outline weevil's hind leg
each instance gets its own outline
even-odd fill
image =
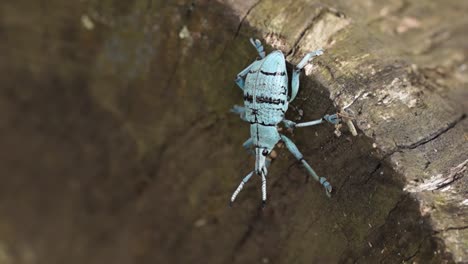
[[[327,196],[331,196],[332,187],[328,181],[323,177],[319,177],[309,164],[305,161],[302,154],[298,149],[297,147],[290,139],[283,135],[280,135],[281,138],[290,152],[301,162],[308,172],[315,180],[319,182],[324,186]]]
[[[250,39],[251,44],[252,44],[256,49],[259,54],[260,57],[263,58],[265,57],[265,53],[264,48],[260,40],[251,38]]]
[[[298,92],[299,88],[299,78],[301,70],[305,67],[305,65],[311,61],[315,56],[319,56],[323,54],[323,51],[324,50],[320,49],[306,54],[303,58],[297,65],[293,71],[292,75],[291,86],[291,97],[289,101],[290,102],[294,100]]]
[[[239,114],[239,115],[242,120],[247,121],[245,118],[245,114],[246,108],[238,105],[234,105],[230,110],[230,112],[237,114]]]
[[[251,171],[248,175],[244,177],[244,178],[241,182],[237,188],[234,192],[232,196],[231,195],[230,205],[232,205],[232,204],[235,200],[240,191],[242,190],[245,183],[247,183],[252,176],[254,172],[255,171]]]

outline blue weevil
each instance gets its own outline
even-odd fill
[[[293,70],[292,75],[290,97],[288,97],[288,79],[285,58],[281,51],[276,50],[265,56],[264,48],[258,39],[249,39],[256,49],[260,57],[237,75],[235,82],[242,89],[244,96],[244,107],[235,105],[230,111],[240,115],[241,119],[250,123],[250,131],[251,137],[243,144],[244,148],[249,149],[253,147],[256,160],[255,165],[255,170],[251,171],[242,181],[231,197],[231,204],[254,173],[262,177],[262,205],[266,204],[266,182],[267,168],[271,162],[266,158],[278,142],[282,141],[290,152],[301,162],[308,172],[312,176],[324,186],[327,195],[330,196],[332,188],[329,182],[323,177],[319,177],[309,164],[305,161],[303,156],[294,143],[287,137],[278,132],[278,125],[281,121],[288,128],[312,126],[327,121],[333,124],[340,122],[338,114],[326,115],[320,119],[308,122],[298,123],[285,119],[285,114],[288,108],[288,104],[295,99],[299,88],[299,75],[304,66],[315,57],[324,54],[321,49],[306,54]]]

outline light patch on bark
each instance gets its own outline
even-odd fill
[[[332,13],[326,12],[314,23],[310,29],[308,29],[303,38],[299,44],[301,51],[315,50],[321,48],[325,49],[330,48],[333,44],[332,37],[341,30],[350,24],[350,20],[343,17],[339,17]]]
[[[416,87],[412,86],[406,78],[402,79],[396,77],[390,84],[377,91],[378,104],[389,105],[394,103],[398,101],[404,104],[410,108],[416,107],[419,101],[417,95],[420,90]]]
[[[433,176],[429,179],[419,184],[415,182],[410,183],[404,190],[410,192],[415,192],[430,191],[439,190],[443,192],[450,190],[450,184],[455,181],[463,177],[463,172],[467,169],[468,159],[455,167],[451,168],[448,175],[438,174]]]

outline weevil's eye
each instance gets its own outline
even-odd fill
[[[267,156],[269,153],[267,149],[264,149],[262,153],[263,156]]]

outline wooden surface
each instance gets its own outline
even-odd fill
[[[462,263],[468,261],[467,149],[468,55],[468,4],[462,1],[305,1],[170,1],[28,1],[1,3],[0,41],[0,109],[0,263],[378,263]],[[277,147],[278,156],[269,171],[269,204],[264,210],[260,209],[260,181],[254,178],[244,189],[233,208],[227,206],[232,191],[255,163],[240,146],[248,136],[248,125],[227,111],[232,105],[242,103],[242,94],[233,81],[236,75],[257,56],[248,40],[252,36],[262,39],[267,50],[282,49],[290,63],[297,63],[305,52],[324,47],[325,53],[303,72],[300,92],[288,114],[289,119],[307,121],[347,107],[355,113],[359,135],[354,138],[344,126],[339,137],[331,125],[298,129],[289,134],[319,175],[326,176],[336,190],[331,200],[316,182],[305,183],[305,171],[284,148]]]

